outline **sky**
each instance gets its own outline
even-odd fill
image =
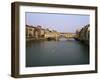
[[[60,14],[56,13],[58,14],[50,13],[36,13],[26,12],[25,15],[25,23],[28,25],[39,26],[37,25],[43,26],[41,27],[45,29],[48,28],[50,30],[55,30],[59,32],[68,32],[75,33],[77,29],[79,29],[86,25],[90,23],[89,20],[90,16],[88,15],[84,15],[80,14],[82,15],[76,14]]]

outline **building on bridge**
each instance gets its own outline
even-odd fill
[[[60,35],[68,39],[69,38],[74,38],[76,34],[77,33],[72,33],[68,32],[70,33],[60,33]]]

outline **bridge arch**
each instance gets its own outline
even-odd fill
[[[68,40],[73,39],[74,39],[76,34],[74,33],[60,33],[59,37],[58,38],[58,39],[65,38]]]

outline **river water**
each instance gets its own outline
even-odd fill
[[[54,66],[59,65],[57,66],[62,65],[78,65],[85,64],[89,64],[89,47],[86,45],[78,41],[76,41],[72,39],[72,40],[61,39],[58,41],[34,41],[26,42],[26,67],[30,67],[43,66]]]

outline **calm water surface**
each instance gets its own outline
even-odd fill
[[[74,65],[85,64],[89,64],[89,50],[88,46],[85,45],[80,42],[73,40],[60,39],[60,41],[35,41],[27,42],[26,45],[26,67],[30,67],[43,66],[49,66],[64,65]]]

